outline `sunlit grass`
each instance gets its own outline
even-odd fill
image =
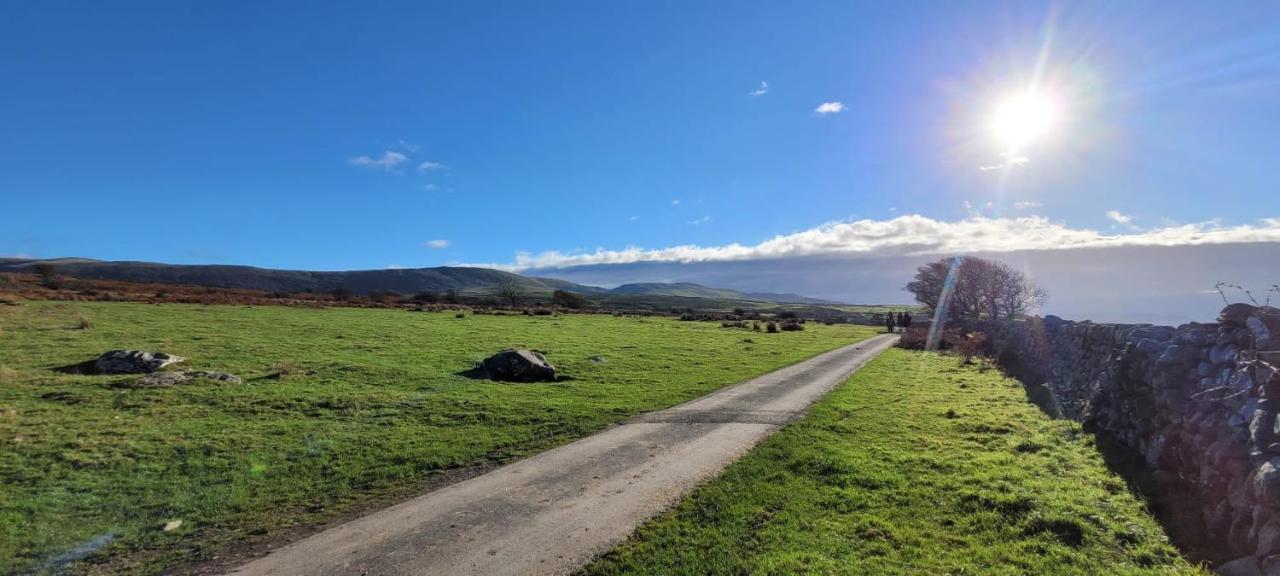
[[[0,574],[36,570],[102,544],[102,550],[72,571],[154,574],[179,562],[208,557],[238,542],[269,538],[290,527],[326,521],[358,507],[411,495],[441,471],[523,456],[599,430],[639,412],[666,407],[873,334],[871,327],[809,325],[805,331],[768,335],[699,322],[604,316],[481,316],[344,308],[322,310],[266,307],[30,302],[0,309]],[[231,372],[246,378],[242,386],[200,381],[168,388],[135,389],[129,376],[76,376],[53,371],[118,347],[159,350],[191,358],[186,367]],[[500,348],[517,345],[540,349],[573,381],[550,384],[506,384],[472,380],[455,374]],[[92,318],[92,330],[81,330],[80,317]]]
[[[1181,559],[1158,525],[1120,479],[1107,470],[1090,436],[1073,422],[1049,419],[1027,402],[1020,385],[996,372],[958,366],[958,359],[891,348],[813,408],[811,415],[781,431],[671,511],[643,527],[630,541],[585,570],[592,575],[639,574],[687,575],[790,574],[1135,574],[1204,573]]]

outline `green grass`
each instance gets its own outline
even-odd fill
[[[585,574],[737,575],[742,574],[1205,574],[1180,558],[1158,525],[1120,479],[1107,470],[1093,440],[1073,422],[1049,420],[1028,403],[1019,384],[992,371],[959,366],[956,358],[890,349],[815,406],[810,415],[779,432],[675,508],[644,526],[631,540],[589,567]]]
[[[637,413],[666,407],[873,334],[872,327],[811,325],[803,332],[760,334],[710,323],[602,316],[480,316],[388,310],[31,302],[17,307],[0,306],[0,573],[46,570],[75,547],[110,542],[72,571],[149,574],[216,554],[239,542],[267,539],[292,527],[322,522],[367,505],[413,494],[438,472],[519,457],[594,432]],[[133,377],[67,375],[52,368],[81,362],[113,348],[155,349],[191,358],[185,367],[238,373],[247,383],[236,385],[200,381],[168,388],[131,389]],[[573,380],[555,384],[508,384],[471,380],[455,374],[500,348],[518,345],[540,349]],[[180,529],[160,529],[169,520],[183,520]],[[81,315],[92,320],[91,329],[78,329]]]

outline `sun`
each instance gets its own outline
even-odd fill
[[[1056,101],[1047,95],[1034,92],[1023,92],[1006,98],[995,108],[991,117],[990,128],[993,137],[1005,152],[1014,153],[1022,151],[1028,146],[1042,140],[1052,133],[1060,121],[1060,110]]]

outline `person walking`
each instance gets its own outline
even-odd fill
[[[896,322],[894,313],[891,312],[886,314],[886,325],[888,333],[894,333],[895,329]]]
[[[903,312],[903,319],[901,323],[904,331],[908,330],[911,326],[912,322],[912,318],[909,312]]]

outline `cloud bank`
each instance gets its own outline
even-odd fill
[[[918,215],[906,215],[888,220],[865,220],[832,222],[804,231],[774,237],[754,245],[732,244],[710,247],[687,245],[656,249],[632,247],[620,250],[568,253],[549,251],[536,254],[518,252],[515,262],[501,267],[509,269],[548,268],[645,262],[669,262],[686,263],[824,256],[914,256],[961,253],[995,253],[1021,251],[1144,246],[1177,246],[1269,242],[1280,242],[1280,218],[1264,218],[1253,224],[1225,226],[1216,221],[1163,227],[1125,233],[1104,233],[1096,230],[1077,228],[1039,216],[1000,218],[973,216],[959,221],[941,221]]]

